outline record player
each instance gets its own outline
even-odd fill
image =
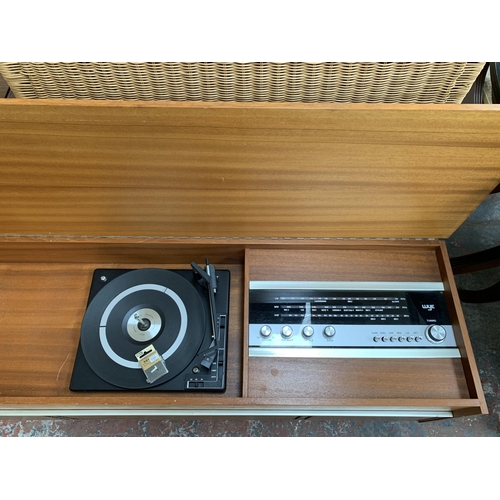
[[[126,269],[96,269],[93,275],[87,309],[81,325],[81,336],[71,381],[70,390],[77,391],[149,390],[163,391],[224,391],[226,383],[226,353],[230,271],[217,269],[206,260],[205,269],[192,262],[192,270],[168,270],[152,268],[132,270]]]

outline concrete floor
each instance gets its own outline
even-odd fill
[[[500,398],[499,394],[500,372],[500,302],[485,304],[462,304],[489,410],[487,415],[423,423],[399,421],[351,420],[340,420],[336,419],[287,421],[281,420],[197,420],[187,419],[165,420],[110,419],[23,419],[0,419],[0,436],[315,436],[319,437],[336,436],[455,436],[500,437]],[[500,245],[500,193],[489,196],[446,242],[451,257],[457,256]],[[479,290],[500,280],[500,268],[472,274],[456,275],[457,285]],[[1,98],[5,94],[0,80]]]

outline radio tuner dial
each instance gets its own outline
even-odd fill
[[[326,326],[323,332],[324,336],[328,338],[332,338],[335,334],[336,332],[334,327],[332,326]]]
[[[443,342],[447,335],[446,331],[442,326],[438,325],[430,325],[426,330],[425,334],[429,341],[430,341],[434,343],[439,343]]]
[[[293,333],[293,329],[289,326],[284,326],[281,331],[281,333],[282,337],[286,338],[290,338],[291,337]]]
[[[272,331],[270,327],[266,325],[264,325],[260,330],[260,335],[265,338],[267,338],[271,335]]]

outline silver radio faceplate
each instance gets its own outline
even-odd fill
[[[396,358],[403,350],[411,348],[413,353],[444,348],[457,348],[444,297],[443,283],[345,282],[307,282],[251,281],[250,285],[249,324],[249,346],[253,355],[260,355],[258,349],[275,353],[282,349],[336,348],[372,348],[377,352],[392,350]]]

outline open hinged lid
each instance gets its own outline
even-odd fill
[[[124,102],[100,101],[33,101],[16,99],[0,101],[0,235],[148,236],[278,238],[447,238],[466,218],[500,181],[500,105],[410,105]]]

